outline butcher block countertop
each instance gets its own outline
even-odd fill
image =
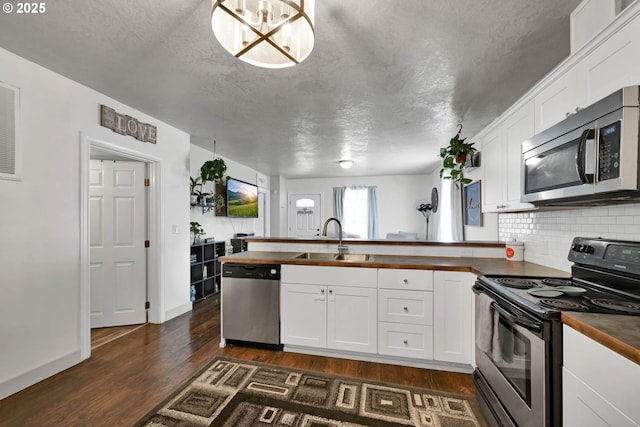
[[[389,255],[370,255],[370,259],[366,261],[310,260],[306,259],[296,259],[300,252],[247,251],[225,256],[220,259],[221,262],[234,262],[264,264],[282,264],[315,265],[350,267],[387,268],[406,269],[422,269],[469,272],[479,275],[487,274],[500,275],[509,275],[569,277],[568,273],[536,264],[525,262],[517,262],[496,258],[450,257]]]
[[[640,316],[618,315],[591,313],[569,312],[562,312],[562,322],[586,336],[621,355],[637,364],[640,364]]]

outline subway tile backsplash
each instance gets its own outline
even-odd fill
[[[531,262],[570,272],[571,263],[567,259],[569,248],[574,237],[599,237],[623,240],[640,241],[640,204],[630,204],[605,207],[590,207],[556,210],[536,211],[520,213],[503,213],[498,216],[499,236],[499,241],[521,241],[525,243],[525,260]]]

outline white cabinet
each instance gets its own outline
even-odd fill
[[[281,342],[287,344],[323,348],[327,347],[327,329],[326,286],[289,283],[281,283]]]
[[[579,73],[574,67],[540,91],[540,93],[534,97],[535,113],[535,133],[541,132],[564,119],[587,105],[587,101],[585,92],[584,81],[578,78],[583,73]]]
[[[473,319],[474,310],[472,288],[475,276],[471,273],[457,272],[434,271],[434,315],[433,319],[434,341],[434,359],[441,361],[468,364],[472,364],[474,344]]]
[[[638,426],[640,422],[640,406],[638,406],[638,384],[640,384],[640,366],[565,325],[563,331],[563,426]]]
[[[377,349],[377,335],[376,331],[377,319],[377,278],[376,269],[348,267],[331,267],[288,265],[283,265],[281,273],[281,342],[286,345],[322,348],[370,353],[375,353]]]
[[[580,63],[576,68],[578,72],[583,74],[586,81],[586,97],[589,104],[597,101],[617,90],[628,85],[640,84],[640,57],[638,53],[640,49],[640,15],[635,17],[632,21],[609,37],[586,57]]]
[[[433,272],[426,270],[392,269],[379,269],[378,274],[378,353],[385,355],[425,359],[433,359]]]
[[[327,342],[327,348],[341,350],[369,353],[377,353],[377,331],[376,327],[377,317],[376,313],[377,307],[377,290],[373,288],[353,287],[329,286],[327,300],[327,323],[328,327]]]
[[[532,209],[533,205],[520,202],[521,190],[521,173],[520,168],[521,164],[522,142],[533,136],[535,132],[534,125],[534,102],[530,101],[508,116],[483,138],[482,151],[484,178],[482,189],[483,193],[482,202],[483,212],[510,211]]]

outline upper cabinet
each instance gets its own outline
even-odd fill
[[[615,20],[561,64],[500,117],[487,129],[481,132],[477,139],[481,141],[483,182],[482,187],[482,208],[484,212],[503,212],[533,209],[533,205],[520,202],[521,190],[521,143],[536,134],[545,130],[581,109],[626,86],[640,84],[640,28],[640,2],[634,2],[618,15]]]
[[[535,133],[539,133],[564,119],[570,115],[576,112],[587,104],[586,95],[584,88],[584,78],[582,82],[577,78],[578,73],[574,67],[556,80],[552,82],[546,87],[534,98],[535,112]]]
[[[497,126],[482,139],[482,153],[484,173],[482,207],[484,212],[514,211],[532,209],[533,205],[520,202],[521,186],[521,174],[520,170],[521,156],[521,143],[535,134],[535,126],[534,101],[529,101],[503,119]]]

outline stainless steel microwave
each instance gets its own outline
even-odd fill
[[[640,86],[628,86],[566,118],[562,121],[522,143],[521,186],[521,201],[541,205],[572,205],[610,204],[626,202],[640,201],[640,155],[639,150],[640,106]]]

